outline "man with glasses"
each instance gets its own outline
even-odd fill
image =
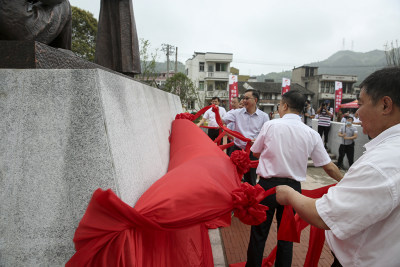
[[[264,123],[269,120],[269,116],[265,113],[257,108],[257,104],[259,99],[259,94],[256,90],[250,89],[245,91],[243,98],[244,108],[234,110],[222,118],[225,124],[234,123],[234,130],[240,133],[247,138],[254,140],[258,135]],[[244,181],[255,186],[257,177],[256,170],[254,167],[250,171],[244,174]],[[234,141],[233,151],[245,149],[247,143],[236,138]],[[251,152],[250,157],[251,160],[257,160]]]

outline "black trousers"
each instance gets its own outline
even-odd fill
[[[346,154],[349,163],[349,167],[353,164],[354,160],[354,141],[352,144],[348,145],[341,144],[339,148],[338,166],[341,166],[343,163],[344,157]]]
[[[322,139],[322,136],[324,136],[324,144],[326,145],[328,142],[328,137],[330,129],[330,126],[326,127],[328,126],[322,126],[318,125],[318,132],[320,135]]]
[[[260,203],[269,207],[269,210],[266,211],[268,219],[259,225],[251,227],[250,241],[248,246],[246,267],[261,267],[262,265],[263,253],[265,245],[273,219],[276,210],[276,214],[278,229],[281,221],[284,208],[284,206],[279,205],[276,199],[276,194],[267,197],[263,200]],[[278,241],[275,267],[284,266],[290,267],[292,262],[293,244],[292,242],[284,241]],[[270,178],[268,179],[260,178],[259,185],[261,186],[266,190],[281,185],[287,185],[291,187],[296,191],[301,192],[301,186],[300,182],[287,178]]]
[[[219,135],[219,129],[208,128],[208,136],[214,141]]]
[[[256,168],[250,168],[249,172],[245,173],[244,176],[244,181],[254,186],[255,185],[256,185],[257,176],[256,172]],[[250,160],[258,160],[258,158],[254,157],[253,153],[250,150]],[[234,144],[232,151],[230,153],[237,150],[243,150]]]
[[[333,252],[331,251],[332,254],[334,258],[334,260],[331,266],[332,267],[342,267],[341,263],[340,263]]]

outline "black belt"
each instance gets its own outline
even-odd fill
[[[268,178],[262,177],[260,175],[260,178],[273,182],[277,182],[294,183],[300,183],[300,182],[290,178],[278,177],[272,177]]]

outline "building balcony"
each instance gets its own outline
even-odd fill
[[[219,97],[219,98],[223,99],[227,99],[229,96],[229,94],[227,90],[216,90],[212,91],[206,91],[205,98]]]
[[[280,100],[272,99],[260,99],[258,103],[259,106],[274,106],[280,103]]]
[[[218,72],[206,72],[206,76],[205,79],[208,80],[224,80],[228,81],[229,79],[229,73],[227,72],[222,72],[216,71]]]

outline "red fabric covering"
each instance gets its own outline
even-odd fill
[[[298,215],[294,215],[292,206],[285,206],[280,227],[279,227],[277,239],[299,243],[302,230],[310,224],[301,219]],[[317,267],[324,244],[325,238],[325,234],[324,230],[311,226],[310,230],[309,245],[305,261],[303,266],[310,267]],[[319,198],[327,192],[329,188],[337,184],[333,184],[313,190],[302,190],[302,194],[308,197],[315,198]],[[277,248],[276,246],[271,252],[268,257],[263,259],[262,267],[272,267],[275,261]],[[242,263],[230,264],[229,267],[244,267],[246,262],[240,262]]]
[[[240,180],[235,167],[230,158],[213,143],[204,132],[189,120],[183,119],[173,121],[170,139],[170,160],[167,174],[154,183],[141,197],[133,208],[124,203],[110,190],[105,191],[98,189],[94,194],[74,236],[76,252],[65,266],[213,266],[212,255],[207,228],[212,228],[230,225],[231,212],[234,208],[243,211],[248,207],[255,210],[266,208],[254,202],[254,199],[261,200],[266,192],[258,190],[252,194],[252,203],[245,201],[234,203],[232,193],[243,196]],[[252,221],[260,221],[256,212],[248,212],[253,214]]]

